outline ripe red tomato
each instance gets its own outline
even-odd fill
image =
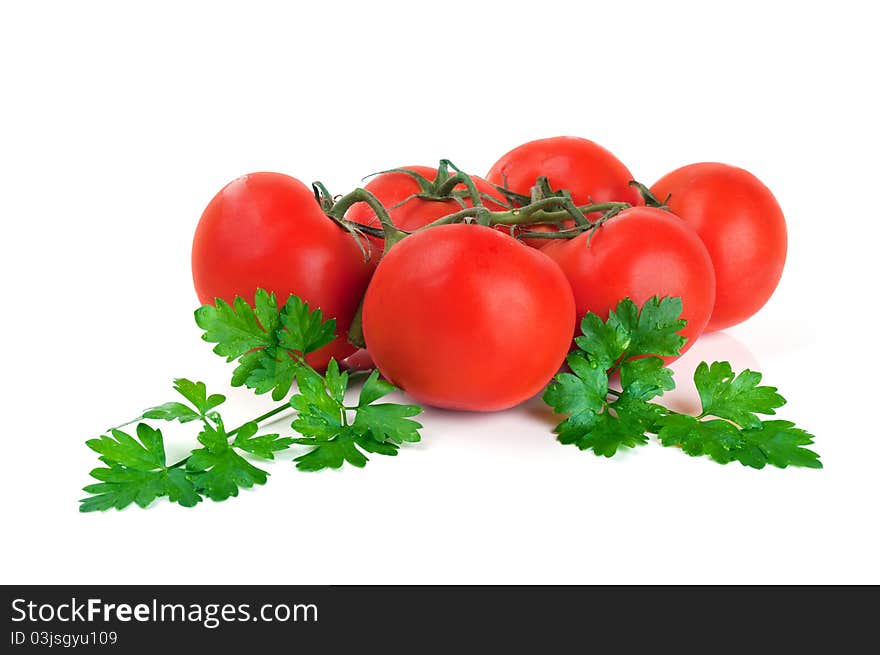
[[[365,189],[373,194],[388,210],[394,226],[407,231],[413,231],[447,215],[457,212],[463,208],[458,202],[452,199],[443,201],[413,198],[396,207],[400,203],[411,196],[421,192],[418,182],[410,175],[398,171],[378,174],[366,184]],[[346,213],[346,218],[366,226],[381,228],[380,221],[367,204],[360,203],[351,207]],[[477,176],[471,176],[478,191],[500,200],[504,200],[500,193],[485,180]],[[438,173],[437,169],[424,166],[407,166],[402,167],[417,173],[430,181],[435,181]],[[375,237],[368,237],[375,253],[382,254],[383,240]],[[503,211],[506,207],[483,197],[484,206],[493,211]],[[456,190],[466,190],[465,185],[456,185]],[[465,205],[470,207],[474,204],[465,197]]]
[[[634,206],[644,204],[637,190],[628,184],[634,178],[627,167],[610,152],[592,141],[577,137],[563,136],[531,141],[515,148],[500,158],[492,167],[487,176],[488,182],[503,186],[516,193],[528,196],[538,177],[546,176],[552,189],[557,190],[565,189],[570,191],[573,199],[577,205],[614,201],[628,202]]]
[[[579,321],[589,310],[606,319],[610,310],[615,308],[621,299],[629,296],[639,307],[653,295],[683,298],[682,318],[687,319],[687,325],[680,333],[688,339],[681,351],[686,351],[703,331],[711,313],[715,297],[715,278],[711,260],[705,247],[695,231],[671,213],[655,208],[635,207],[622,212],[597,229],[589,242],[587,232],[567,241],[553,241],[541,250],[558,263],[570,281],[574,294]],[[666,357],[666,362],[676,358]]]
[[[510,408],[539,392],[558,370],[570,346],[574,328],[575,308],[571,288],[559,268],[543,252],[527,247],[493,229],[475,225],[456,224],[436,227],[407,237],[393,247],[379,263],[363,304],[363,326],[367,347],[381,373],[421,403],[450,409],[489,411]]]
[[[307,361],[316,368],[324,368],[331,357],[342,359],[356,350],[348,343],[345,336],[368,283],[373,267],[367,263],[351,235],[325,215],[310,189],[294,178],[279,173],[261,172],[243,176],[227,184],[210,202],[202,215],[196,230],[192,250],[192,268],[195,287],[200,303],[211,303],[218,297],[230,303],[237,294],[252,302],[257,287],[276,293],[281,304],[292,294],[296,294],[315,308],[321,308],[325,318],[336,318],[338,337],[325,347],[307,356]]]
[[[742,169],[719,163],[697,163],[680,168],[666,175],[651,187],[651,192],[661,200],[670,197],[667,203],[670,209],[693,227],[706,245],[714,266],[716,278],[716,301],[706,330],[718,330],[740,323],[754,314],[766,303],[778,285],[786,259],[787,245],[786,223],[781,209],[769,189],[750,173]]]

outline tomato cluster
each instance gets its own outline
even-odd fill
[[[574,137],[558,137],[525,143],[501,157],[485,178],[464,174],[444,160],[439,168],[412,166],[376,175],[365,187],[335,202],[317,185],[314,191],[290,176],[268,172],[246,175],[227,184],[208,204],[197,227],[192,252],[193,278],[200,302],[252,297],[259,287],[283,297],[295,294],[336,320],[337,339],[308,358],[317,369],[355,354],[359,334],[369,352],[353,356],[362,363],[373,361],[383,375],[420,402],[443,408],[484,411],[509,408],[538,393],[561,367],[580,318],[589,310],[603,317],[625,296],[640,305],[653,295],[681,297],[688,347],[706,330],[721,329],[743,321],[763,306],[778,285],[787,252],[784,215],[767,187],[743,169],[716,163],[691,164],[667,174],[649,189],[634,183],[629,169],[610,152],[591,141]]]

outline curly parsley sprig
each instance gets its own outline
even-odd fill
[[[704,455],[721,464],[735,461],[758,470],[766,466],[822,468],[818,454],[804,447],[813,443],[814,436],[789,421],[762,419],[761,415],[770,416],[787,401],[772,386],[760,386],[762,374],[748,370],[736,375],[728,362],[701,363],[695,371],[694,380],[701,402],[701,413],[695,416],[675,412],[653,401],[675,387],[672,370],[664,366],[661,357],[678,355],[685,341],[677,332],[686,325],[681,318],[681,299],[652,297],[640,309],[629,299],[623,299],[605,322],[597,314],[587,313],[581,324],[582,335],[575,340],[579,349],[568,356],[567,362],[571,371],[557,375],[544,393],[544,400],[559,414],[569,415],[554,428],[559,441],[609,458],[622,449],[647,444],[652,433],[665,446],[677,446],[691,457]],[[621,391],[609,388],[609,376],[619,371]]]
[[[227,399],[221,394],[208,394],[206,384],[182,378],[174,380],[174,390],[187,402],[173,401],[146,409],[139,417],[86,442],[104,465],[91,471],[91,476],[99,481],[83,488],[90,495],[81,500],[81,512],[121,509],[133,503],[145,508],[161,496],[188,508],[207,498],[218,502],[238,495],[239,489],[265,484],[269,474],[249,460],[254,459],[270,460],[294,444],[312,447],[294,460],[298,469],[308,471],[342,467],[345,462],[361,468],[369,461],[365,453],[395,456],[403,442],[419,442],[421,424],[411,419],[423,411],[418,406],[376,402],[397,389],[374,372],[365,380],[356,405],[346,405],[345,397],[350,379],[331,358],[324,376],[308,365],[304,356],[328,344],[335,336],[335,320],[324,321],[320,309],[313,310],[298,297],[292,296],[279,308],[275,295],[261,289],[256,292],[253,307],[239,296],[230,304],[218,299],[215,304],[202,306],[194,313],[204,340],[215,344],[214,352],[237,364],[232,377],[232,386],[246,386],[259,394],[270,393],[275,401],[286,397],[296,381],[296,389],[283,404],[232,430],[227,430],[218,408]],[[199,447],[177,463],[168,465],[162,432],[145,421],[200,422]],[[258,424],[292,408],[298,412],[291,425],[300,437],[260,434]],[[137,422],[133,435],[121,429]]]

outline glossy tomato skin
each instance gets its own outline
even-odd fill
[[[640,307],[652,296],[682,297],[682,318],[687,319],[687,325],[680,333],[688,339],[681,351],[686,351],[703,331],[709,319],[715,299],[715,279],[711,259],[697,233],[679,218],[664,210],[635,206],[622,212],[596,230],[590,242],[586,233],[567,241],[553,241],[541,250],[558,263],[571,283],[577,308],[578,321],[590,310],[606,320],[610,310],[615,308],[621,299],[629,297]],[[667,362],[676,358],[666,357]]]
[[[559,369],[569,348],[574,328],[575,310],[571,289],[561,270],[546,255],[492,229],[475,225],[458,224],[437,227],[404,238],[383,257],[368,288],[363,307],[363,326],[367,347],[382,374],[418,401],[432,406],[460,410],[489,411],[507,409],[538,393]]]
[[[680,168],[666,175],[651,187],[651,191],[661,200],[670,195],[667,206],[695,229],[707,247],[715,269],[716,279],[716,304],[706,330],[719,330],[742,322],[758,311],[768,300],[776,288],[781,277],[787,253],[787,233],[785,220],[781,208],[768,188],[750,173],[742,169],[719,163],[697,163]]]
[[[628,184],[633,178],[627,167],[609,151],[592,141],[577,137],[561,136],[532,141],[518,146],[501,157],[492,167],[486,177],[487,181],[527,196],[539,176],[546,176],[552,189],[557,190],[568,189],[577,205],[614,201],[627,202],[635,206],[644,204],[638,191]]]
[[[376,174],[364,188],[374,195],[387,209],[394,225],[399,228],[408,231],[413,231],[443,217],[461,210],[462,206],[453,199],[443,201],[415,198],[402,202],[408,198],[421,192],[418,182],[409,174],[397,172]],[[357,203],[346,212],[346,218],[366,226],[381,228],[379,219],[366,203]],[[485,180],[477,176],[471,176],[478,191],[503,201],[501,194]],[[419,174],[431,181],[435,181],[438,172],[436,168],[415,165],[401,167]],[[484,206],[493,211],[501,211],[506,208],[500,202],[493,202],[489,199],[483,198]],[[370,237],[369,240],[375,251],[382,255],[383,239]],[[464,184],[456,186],[456,190],[466,190]],[[470,199],[464,199],[466,207],[472,206]]]
[[[284,303],[290,294],[296,294],[315,308],[321,308],[325,318],[336,318],[338,337],[325,347],[307,356],[307,361],[317,368],[324,368],[331,357],[341,359],[354,352],[345,335],[368,283],[373,267],[367,263],[352,236],[324,215],[311,190],[296,179],[279,173],[259,172],[240,177],[226,185],[208,204],[197,226],[192,249],[192,268],[195,287],[200,303],[212,303],[216,297],[231,303],[237,294],[252,303],[256,288],[263,288],[277,295],[279,304]]]

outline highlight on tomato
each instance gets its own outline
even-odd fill
[[[382,375],[420,402],[447,409],[489,411],[510,408],[537,394],[558,370],[570,346],[575,326],[575,303],[569,283],[558,266],[546,255],[490,228],[471,224],[438,226],[406,237],[389,250],[379,264],[366,294],[363,307],[363,330],[368,350]]]
[[[714,266],[716,281],[716,299],[707,330],[718,330],[738,324],[753,315],[768,301],[780,281],[787,253],[787,230],[783,212],[770,190],[755,176],[743,169],[720,163],[695,163],[675,170],[664,176],[651,187],[651,193],[666,204],[670,210],[694,228],[706,246]]]
[[[366,288],[375,264],[366,261],[354,237],[324,213],[312,190],[293,177],[273,172],[257,172],[239,177],[222,188],[206,207],[197,225],[192,248],[192,270],[195,289],[201,303],[212,303],[216,297],[231,303],[238,294],[252,304],[256,288],[263,288],[283,299],[294,293],[314,308],[320,308],[325,318],[336,318],[337,339],[305,358],[314,368],[323,369],[331,357],[341,360],[356,350],[345,337]]]
[[[681,333],[687,340],[681,352],[685,352],[704,330],[709,320],[715,299],[715,274],[709,253],[695,230],[671,213],[657,208],[634,207],[621,212],[591,232],[586,232],[570,240],[554,240],[541,250],[559,265],[571,284],[579,320],[588,312],[594,312],[605,320],[621,299],[628,297],[640,306],[653,296],[681,297],[683,305],[681,317],[688,323]],[[676,358],[666,357],[667,362]]]

